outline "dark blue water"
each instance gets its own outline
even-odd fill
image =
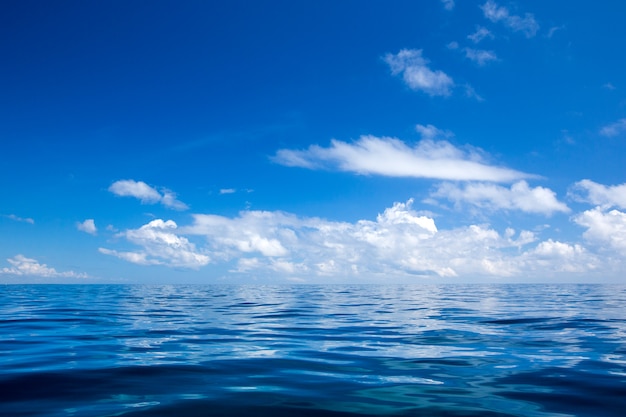
[[[10,286],[0,287],[0,416],[217,416],[244,415],[265,416],[351,416],[364,415],[415,416],[626,416],[626,286],[577,285],[361,286]]]

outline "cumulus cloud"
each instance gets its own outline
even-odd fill
[[[430,275],[454,276],[456,272],[446,265],[435,262],[428,254],[427,245],[420,246],[438,233],[434,220],[416,213],[411,207],[413,200],[403,203],[396,203],[377,216],[376,221],[362,220],[355,223],[336,222],[315,218],[300,218],[292,214],[277,212],[245,211],[236,218],[200,214],[194,215],[194,223],[181,231],[190,234],[204,236],[214,254],[222,259],[239,258],[236,271],[267,270],[284,273],[323,276],[366,273],[414,273]]]
[[[476,31],[473,33],[467,36],[467,38],[471,40],[473,43],[477,44],[479,43],[486,38],[488,38],[493,39],[493,35],[489,30],[484,27],[480,26],[477,26]]]
[[[163,187],[160,191],[150,186],[143,181],[127,180],[120,180],[113,183],[108,190],[114,194],[120,196],[124,196],[137,198],[144,204],[155,204],[159,203],[169,208],[177,210],[184,210],[189,209],[187,205],[176,199],[176,194]]]
[[[570,209],[556,198],[556,194],[550,189],[538,186],[531,189],[526,181],[518,181],[509,188],[494,184],[484,183],[470,183],[462,185],[451,183],[443,183],[431,194],[431,198],[445,198],[454,203],[458,206],[463,203],[490,210],[519,210],[524,212],[551,215],[557,212],[568,213]]]
[[[97,227],[96,227],[94,219],[87,219],[82,222],[78,222],[77,221],[76,226],[79,231],[82,231],[89,234],[96,235],[97,233]]]
[[[101,247],[99,251],[104,254],[115,256],[130,262],[145,265],[163,265],[195,269],[208,264],[210,260],[209,256],[197,250],[194,244],[184,237],[176,234],[177,224],[171,220],[164,221],[160,219],[156,219],[137,229],[131,229],[121,233],[117,236],[126,238],[130,242],[142,248],[138,251],[132,252],[121,252]]]
[[[360,174],[371,174],[395,177],[408,177],[453,180],[471,180],[507,182],[534,176],[507,168],[490,165],[483,161],[480,153],[464,151],[445,141],[422,140],[413,147],[396,138],[369,136],[362,137],[352,144],[333,139],[329,148],[313,145],[304,150],[279,150],[273,158],[275,162],[288,166],[312,169],[333,169]],[[422,126],[425,132],[437,133],[430,128]]]
[[[26,218],[20,217],[14,214],[11,214],[7,215],[2,215],[2,217],[8,218],[8,219],[19,222],[23,222],[31,224],[35,224],[34,219],[30,218]]]
[[[410,49],[404,49],[396,54],[387,54],[383,59],[389,66],[393,75],[401,75],[404,81],[409,88],[418,91],[422,91],[431,96],[449,96],[454,85],[453,79],[441,70],[432,70],[429,66],[429,61],[422,56],[422,50]]]
[[[194,214],[189,225],[178,227],[173,221],[155,220],[137,229],[128,230],[118,235],[140,248],[132,251],[101,247],[101,252],[136,264],[199,268],[210,263],[227,265],[231,272],[326,282],[335,279],[360,281],[406,279],[425,277],[456,278],[508,278],[524,280],[531,274],[581,274],[598,270],[599,259],[580,244],[553,240],[540,240],[533,231],[508,228],[500,232],[484,223],[449,229],[440,229],[433,218],[413,209],[413,200],[395,203],[371,219],[364,219],[353,222],[332,221],[315,217],[303,217],[279,211],[243,211],[233,217],[210,214]],[[612,238],[615,246],[625,245],[606,233],[597,232],[602,219],[591,222],[589,214],[576,219],[578,223],[589,225],[588,240],[597,235],[604,239]],[[626,219],[603,220],[626,226]]]
[[[605,211],[600,206],[583,212],[574,217],[574,221],[581,226],[587,228],[583,236],[592,243],[596,243],[602,246],[607,246],[617,251],[623,255],[626,255],[626,213],[616,210]]]
[[[481,6],[485,18],[493,22],[501,22],[510,29],[516,32],[523,32],[527,38],[534,37],[539,29],[539,25],[531,13],[525,13],[524,17],[511,14],[508,8],[502,6],[498,6],[493,0],[487,0],[485,4]]]
[[[626,118],[623,118],[615,122],[607,125],[601,128],[599,132],[602,136],[611,137],[618,136],[626,132]]]
[[[224,189],[220,189],[219,192],[221,194],[232,194],[236,192],[236,189],[232,188],[228,188]]]
[[[598,267],[598,258],[592,254],[579,244],[570,244],[550,239],[546,241],[540,242],[536,247],[528,251],[521,256],[519,260],[520,264],[529,271],[535,271],[538,273],[544,274],[551,272],[582,273],[596,270]]]
[[[57,278],[61,277],[68,278],[88,278],[88,274],[69,271],[59,272],[45,264],[40,264],[37,260],[26,257],[20,254],[18,254],[12,258],[8,258],[7,261],[12,266],[2,268],[0,271],[1,274],[20,276],[26,276],[50,278]]]
[[[483,66],[492,61],[497,61],[498,59],[495,52],[487,50],[482,50],[470,48],[464,48],[465,56],[469,59],[474,62],[479,66]]]

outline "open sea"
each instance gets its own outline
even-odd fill
[[[470,285],[256,286],[0,285],[0,416],[120,416],[131,417],[158,416],[347,416],[626,416],[626,285]]]

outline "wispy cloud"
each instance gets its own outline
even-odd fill
[[[232,188],[224,188],[226,189],[221,189],[219,190],[219,194],[232,194],[236,192],[236,189]]]
[[[176,234],[177,224],[171,220],[165,221],[157,219],[137,229],[126,230],[117,236],[126,238],[130,242],[141,247],[141,251],[133,252],[121,252],[101,247],[99,251],[104,254],[116,256],[127,261],[144,265],[163,265],[195,269],[209,263],[210,259],[207,255],[197,251],[195,245],[186,238]]]
[[[486,38],[494,39],[493,38],[493,34],[486,28],[481,26],[477,26],[476,31],[473,33],[467,36],[467,38],[471,40],[473,43],[477,44],[479,43]]]
[[[97,233],[97,227],[96,227],[94,219],[87,219],[82,222],[78,222],[77,221],[76,226],[79,231],[82,231],[89,234],[96,235]]]
[[[498,59],[495,52],[488,50],[484,50],[469,48],[464,48],[465,56],[469,59],[474,62],[479,66],[483,66],[492,61],[497,61]]]
[[[333,169],[360,174],[370,174],[394,177],[408,177],[453,180],[472,180],[506,182],[533,177],[533,175],[507,168],[489,165],[483,161],[480,153],[464,151],[445,141],[422,140],[413,147],[396,138],[371,136],[363,136],[352,144],[333,139],[329,148],[313,145],[304,150],[279,150],[273,158],[274,161],[285,166],[300,167],[311,169]]]
[[[626,131],[626,118],[623,118],[615,122],[607,125],[601,128],[599,132],[602,135],[608,137],[614,137],[620,135]]]
[[[144,204],[155,204],[159,203],[169,208],[177,210],[184,210],[188,209],[188,206],[182,202],[176,199],[176,194],[165,188],[161,188],[159,191],[142,181],[137,181],[131,179],[127,180],[120,180],[113,183],[108,190],[114,194],[120,196],[127,196],[137,198]]]
[[[483,50],[471,48],[465,47],[467,48],[463,48],[463,52],[465,53],[465,57],[480,66],[483,66],[492,61],[496,61],[498,60],[497,56],[494,51],[487,50]]]
[[[453,10],[455,6],[455,1],[453,0],[441,0],[445,9],[449,11]]]
[[[531,188],[526,181],[520,181],[513,184],[509,188],[494,184],[480,183],[470,183],[462,185],[450,183],[441,183],[431,195],[432,198],[444,198],[459,206],[463,204],[469,204],[486,210],[518,210],[524,212],[551,215],[557,212],[568,213],[570,210],[565,203],[560,202],[552,190],[540,186]]]
[[[14,221],[27,223],[32,224],[36,223],[35,222],[34,219],[30,218],[26,218],[20,217],[14,214],[11,214],[7,215],[2,215],[2,217],[4,217]]]
[[[559,26],[555,26],[550,28],[547,35],[545,36],[548,38],[552,38],[557,31],[565,29],[565,26],[561,25]]]
[[[626,183],[618,185],[608,186],[594,182],[588,179],[584,179],[574,184],[568,192],[568,196],[576,201],[589,203],[607,208],[614,207],[618,207],[622,209],[626,209]]]
[[[465,96],[469,98],[475,99],[476,101],[481,102],[485,101],[485,100],[482,96],[477,93],[475,89],[471,85],[467,84],[464,85],[465,92]]]
[[[409,88],[418,91],[422,91],[431,96],[449,96],[454,83],[453,79],[441,70],[432,70],[429,66],[429,61],[422,56],[422,50],[410,49],[404,49],[396,54],[387,54],[383,59],[389,65],[393,75],[402,75],[403,80]]]
[[[423,125],[418,123],[415,128],[418,133],[420,134],[422,139],[426,140],[430,140],[449,139],[454,137],[454,133],[448,130],[440,129],[431,124]]]
[[[509,9],[503,6],[499,6],[492,0],[487,0],[481,7],[484,13],[484,17],[493,22],[501,22],[510,29],[516,32],[523,32],[527,38],[534,37],[539,29],[539,25],[531,13],[525,13],[524,17],[513,15],[510,13]]]
[[[61,277],[68,278],[88,278],[88,274],[69,271],[59,272],[45,264],[40,264],[37,260],[26,257],[20,254],[18,254],[12,258],[8,258],[7,261],[12,266],[1,268],[0,273],[3,274],[18,276],[26,276],[50,278],[57,278]]]

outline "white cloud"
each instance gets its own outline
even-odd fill
[[[550,28],[547,35],[545,36],[548,38],[552,38],[555,33],[560,30],[565,29],[565,26],[561,25],[562,26],[555,26]]]
[[[140,247],[136,252],[101,248],[100,252],[142,265],[156,265],[199,268],[210,263],[228,265],[230,272],[311,281],[332,282],[337,279],[342,281],[377,282],[432,277],[463,279],[499,279],[503,277],[523,281],[531,277],[584,275],[591,271],[602,271],[600,259],[581,245],[549,239],[540,241],[536,234],[527,230],[515,231],[511,227],[499,232],[488,225],[477,224],[451,229],[440,229],[432,217],[421,214],[413,208],[413,199],[403,203],[395,203],[371,220],[364,219],[353,222],[332,221],[313,217],[302,217],[279,211],[243,211],[233,218],[211,214],[193,214],[193,223],[178,228],[173,221],[154,220],[145,226],[119,234]],[[585,237],[590,241],[610,241],[617,249],[626,250],[626,215],[609,213],[598,218],[586,213],[575,222],[589,227]],[[621,242],[607,231],[616,231],[615,225],[620,225]],[[195,238],[196,245],[190,243],[189,238]]]
[[[79,231],[82,231],[93,235],[97,234],[97,227],[96,227],[94,219],[86,219],[85,221],[76,223],[76,226]]]
[[[600,207],[595,208],[583,212],[574,217],[574,221],[579,225],[587,228],[583,235],[588,240],[593,243],[596,243],[602,246],[607,246],[617,251],[623,255],[626,255],[626,213],[614,209],[607,212]]]
[[[156,219],[138,229],[131,229],[119,234],[120,237],[124,237],[130,242],[141,247],[141,250],[133,252],[120,252],[102,247],[98,250],[104,254],[116,256],[127,261],[139,264],[148,265],[155,264],[195,269],[208,264],[210,260],[209,256],[196,250],[195,245],[186,238],[176,234],[177,225],[173,220],[164,221],[160,219]]]
[[[229,188],[225,189],[220,189],[219,192],[221,194],[232,194],[236,192],[236,189],[232,188]]]
[[[438,233],[434,220],[425,216],[420,216],[411,208],[412,199],[405,203],[396,203],[377,216],[376,221],[362,220],[355,223],[334,222],[316,218],[303,218],[280,212],[244,211],[236,218],[200,214],[194,215],[194,224],[180,230],[184,233],[204,236],[214,255],[222,259],[239,258],[236,271],[266,270],[290,274],[302,274],[318,276],[341,276],[345,274],[352,276],[359,273],[413,273],[452,276],[456,274],[450,267],[434,262],[420,244],[432,238]]]
[[[440,70],[433,70],[428,67],[429,61],[422,56],[422,50],[408,49],[404,49],[396,54],[387,54],[384,58],[385,62],[389,65],[393,75],[397,75],[402,74],[403,79],[409,88],[418,91],[422,91],[431,96],[449,96],[454,85],[452,78]]]
[[[465,87],[465,93],[466,97],[475,99],[480,102],[484,102],[484,98],[478,94],[472,86],[468,84],[465,84],[464,89]]]
[[[5,217],[11,220],[19,222],[23,222],[31,224],[35,224],[34,219],[30,218],[23,218],[18,216],[14,214],[11,214],[7,215],[2,215],[2,217]]]
[[[184,210],[189,209],[187,205],[176,199],[176,194],[165,188],[162,188],[160,192],[142,181],[126,180],[120,180],[113,183],[108,190],[114,194],[120,196],[126,196],[138,198],[143,204],[153,204],[160,203],[166,207],[178,210]]]
[[[585,202],[604,207],[605,208],[614,207],[618,207],[622,209],[626,209],[626,183],[612,186],[606,186],[587,179],[584,179],[574,184],[569,191],[568,195],[576,201]]]
[[[489,30],[484,27],[480,26],[477,26],[477,28],[475,32],[467,36],[467,38],[471,40],[473,43],[477,44],[486,38],[488,38],[493,39],[493,35]]]
[[[609,137],[614,137],[620,135],[626,131],[626,118],[623,118],[615,122],[607,125],[601,128],[599,133],[604,136]]]
[[[88,275],[84,273],[77,273],[73,271],[69,271],[59,272],[45,264],[40,264],[37,260],[26,257],[20,254],[18,254],[12,258],[8,258],[7,261],[12,266],[1,268],[0,273],[3,274],[21,276],[29,276],[49,278],[57,278],[61,277],[70,278],[88,278]]]
[[[508,188],[494,184],[480,183],[470,183],[462,185],[447,183],[440,184],[435,192],[431,194],[431,198],[445,198],[457,205],[465,203],[489,210],[519,210],[524,212],[551,215],[557,212],[566,213],[570,211],[566,204],[559,202],[552,190],[538,186],[531,189],[526,181],[520,181],[513,184]]]
[[[479,66],[483,66],[492,61],[497,61],[498,59],[496,55],[493,51],[485,50],[481,50],[470,48],[464,48],[465,56],[469,59],[474,62]]]
[[[380,138],[371,135],[362,137],[352,144],[332,139],[330,148],[323,148],[315,144],[304,150],[279,150],[273,159],[275,162],[288,166],[302,167],[310,169],[334,169],[361,174],[372,174],[395,177],[409,177],[451,180],[471,180],[507,182],[534,176],[507,168],[489,165],[483,161],[479,153],[464,151],[445,141],[422,140],[412,148],[397,138],[384,137]]]
[[[443,130],[438,128],[431,124],[425,125],[417,124],[415,128],[420,135],[422,139],[426,140],[447,139],[454,137],[454,135],[451,131],[447,130]]]
[[[441,0],[445,9],[449,11],[453,10],[455,6],[455,1],[453,0]]]
[[[487,0],[485,4],[481,6],[485,17],[492,22],[501,22],[510,29],[516,32],[522,32],[529,38],[535,36],[539,29],[539,25],[532,14],[527,13],[522,17],[516,15],[512,15],[507,7],[499,6],[492,0]]]
[[[529,271],[536,271],[537,273],[544,274],[551,272],[582,273],[592,271],[598,269],[598,261],[597,257],[587,251],[585,248],[578,244],[569,244],[550,239],[539,243],[535,248],[526,252],[520,259],[520,264]]]

